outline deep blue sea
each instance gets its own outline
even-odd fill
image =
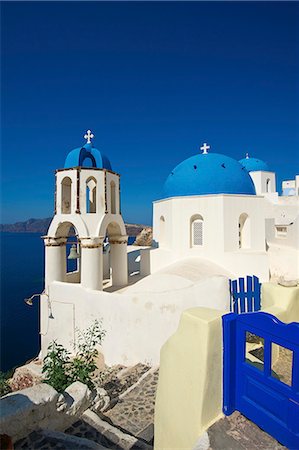
[[[1,325],[0,370],[6,371],[25,362],[38,354],[40,345],[39,328],[39,297],[35,298],[32,307],[27,306],[24,302],[24,298],[31,296],[32,294],[42,292],[44,283],[44,246],[41,234],[33,233],[0,233],[1,245],[1,300],[0,308]]]
[[[35,293],[41,293],[44,288],[44,246],[41,234],[35,233],[9,233],[1,232],[0,237],[1,261],[1,276],[0,321],[1,326],[0,339],[0,370],[5,371],[20,365],[33,358],[39,353],[40,346],[39,327],[39,297],[35,298],[31,307],[24,303],[24,299],[29,297]],[[135,239],[130,237],[129,244],[132,244]]]

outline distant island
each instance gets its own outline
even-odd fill
[[[47,218],[41,219],[36,219],[32,218],[26,221],[22,222],[17,222],[13,224],[0,224],[0,232],[9,232],[22,233],[20,232],[37,233],[46,234],[52,219],[51,217]],[[146,228],[151,228],[147,226],[140,224],[125,224],[128,237],[129,236],[137,236]]]

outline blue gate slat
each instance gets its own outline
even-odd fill
[[[251,276],[247,276],[246,278],[247,282],[247,311],[250,312],[254,311],[253,300],[253,295],[252,282],[252,278]]]
[[[238,280],[232,280],[232,294],[233,308],[233,312],[238,313]]]
[[[242,313],[246,312],[245,305],[245,291],[244,278],[239,278],[239,290],[240,308],[240,312]]]
[[[233,301],[232,286],[232,280],[229,280],[229,284],[230,296],[230,311],[233,311]]]
[[[261,309],[260,294],[261,284],[259,283],[259,279],[255,276],[253,276],[254,288],[254,309],[255,311],[259,311]]]

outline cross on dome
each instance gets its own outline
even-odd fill
[[[249,159],[249,153],[246,153],[246,159]]]
[[[210,147],[207,143],[205,143],[200,147],[200,151],[201,149],[203,154],[208,154],[208,149],[209,151]]]
[[[84,135],[84,139],[87,139],[87,143],[89,144],[91,143],[91,139],[94,138],[94,134],[92,134],[91,130],[87,130],[86,134]]]

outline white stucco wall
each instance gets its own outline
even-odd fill
[[[155,243],[158,248],[149,251],[145,250],[142,255],[141,269],[144,274],[153,273],[167,265],[186,257],[193,256],[203,257],[224,267],[236,277],[252,274],[257,275],[263,282],[269,280],[270,273],[297,273],[297,254],[292,250],[287,250],[286,246],[295,249],[299,249],[299,197],[279,197],[277,193],[271,192],[260,196],[234,195],[214,195],[179,197],[154,202],[153,215],[153,234]],[[190,218],[197,214],[203,216],[203,245],[191,248],[191,239]],[[239,248],[239,222],[241,214],[246,214],[248,218],[246,223],[247,229],[246,248]],[[275,234],[275,224],[289,223],[287,239],[276,239]],[[253,172],[263,187],[269,177],[274,188],[275,174],[271,172]],[[274,251],[272,244],[279,246],[282,257],[280,262],[278,253]],[[162,238],[160,217],[166,219],[163,223],[164,230]],[[271,246],[271,254],[267,251]]]
[[[87,289],[77,284],[54,282],[49,286],[49,298],[54,319],[50,319],[47,298],[42,295],[41,310],[42,353],[44,356],[51,340],[56,339],[71,350],[71,343],[75,338],[75,328],[85,329],[97,318],[103,318],[103,326],[107,333],[103,345],[103,351],[106,363],[110,365],[119,363],[130,365],[141,361],[158,365],[160,348],[177,327],[181,313],[186,309],[196,306],[204,306],[222,310],[229,310],[229,295],[228,278],[222,275],[213,274],[208,266],[205,273],[198,274],[196,267],[191,265],[185,269],[185,275],[179,275],[171,270],[167,273],[155,274],[119,292],[109,293]],[[174,270],[180,271],[178,267]]]
[[[154,202],[153,220],[154,228],[154,241],[158,243],[159,248],[143,252],[142,269],[146,273],[153,273],[165,266],[186,257],[202,257],[224,267],[236,277],[252,274],[256,275],[263,281],[269,281],[269,267],[265,244],[265,199],[259,196],[237,195],[222,195],[215,195],[180,197]],[[191,247],[191,218],[197,215],[203,216],[203,246]],[[244,213],[248,215],[250,248],[239,248],[239,226],[240,216]],[[160,217],[165,218],[164,227],[164,239],[160,245]]]

